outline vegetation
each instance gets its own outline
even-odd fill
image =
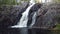
[[[0,5],[19,5],[21,1],[30,1],[28,0],[23,0],[19,1],[19,2],[18,4],[17,0],[0,0]],[[60,30],[60,24],[56,24],[58,25],[53,29],[56,30]],[[59,3],[60,1],[60,0],[54,0],[54,2]]]
[[[21,1],[29,1],[29,0],[0,0],[0,5],[16,5],[20,3]],[[18,1],[20,2],[18,3],[17,1]]]
[[[0,0],[0,5],[15,5],[17,3],[16,0]]]

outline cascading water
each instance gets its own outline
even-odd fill
[[[20,20],[17,25],[11,26],[11,28],[18,28],[27,27],[28,17],[29,9],[30,11],[31,7],[35,5],[35,3],[32,3],[26,10],[26,11],[22,13],[22,16]],[[35,14],[32,19],[34,18],[33,22],[34,21],[35,23],[35,17],[34,19]],[[32,1],[33,0],[31,0],[31,1]],[[32,25],[33,25],[33,24],[32,23]]]
[[[30,26],[28,27],[31,27],[35,24],[36,18],[37,13],[35,12],[32,18],[32,22]]]
[[[30,0],[30,3],[35,3],[35,0]]]

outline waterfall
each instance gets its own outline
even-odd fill
[[[31,27],[35,24],[37,13],[35,12],[32,18],[32,22],[30,26],[28,27]]]
[[[35,3],[35,0],[30,0],[30,3]]]
[[[32,4],[35,3],[35,0],[30,0],[29,6],[30,5]]]
[[[31,3],[33,4],[29,6],[26,10],[26,12],[25,10],[22,14],[22,16],[20,20],[17,25],[11,26],[11,28],[18,28],[27,27],[28,17],[29,9],[30,11],[31,7],[35,5],[35,3]],[[34,19],[34,21],[35,21],[35,20]]]

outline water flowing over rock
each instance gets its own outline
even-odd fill
[[[1,26],[0,27],[3,28],[7,28],[11,26],[18,24],[17,23],[20,19],[22,15],[20,14],[24,12],[22,11],[26,11],[25,10],[27,7],[26,6],[28,6],[28,3],[25,3],[27,4],[23,4],[26,5],[25,7],[21,7],[22,5],[12,5],[14,6],[10,5],[12,6],[8,5],[0,6],[0,24]],[[23,9],[23,10],[22,10],[22,9]]]
[[[41,6],[41,8],[38,11],[35,10],[38,8],[35,5],[30,10],[28,19],[29,19],[27,25],[30,26],[32,24],[32,21],[31,20],[35,12],[34,11],[36,11],[37,13],[36,21],[35,24],[32,26],[36,28],[45,27],[48,29],[48,28],[53,28],[53,26],[55,26],[57,23],[60,23],[60,4],[49,4],[47,5],[47,4],[42,4],[43,6]],[[27,7],[23,9],[21,9],[21,7],[20,6],[10,6],[8,7],[8,6],[2,6],[2,7],[0,7],[0,24],[1,26],[0,26],[1,28],[5,28],[11,26],[17,25],[17,22],[19,22],[19,20],[21,19],[22,16],[22,13],[26,10]],[[35,8],[33,8],[35,6]],[[37,4],[36,4],[37,5]],[[40,6],[40,5],[39,6]],[[19,15],[18,15],[19,14]]]
[[[30,29],[30,31],[29,32],[27,28],[22,28],[20,29],[20,28],[8,28],[8,27],[14,26],[14,25],[17,25],[18,22],[18,23],[22,16],[22,13],[24,13],[25,10],[26,10],[27,7],[23,8],[19,6],[2,6],[2,7],[0,7],[0,32],[1,34],[28,34],[29,33],[29,34],[46,34],[46,33],[48,34],[49,33],[52,31],[46,30],[46,29],[50,29],[55,27],[58,22],[60,24],[60,4],[49,4],[47,5],[47,4],[42,4],[42,7],[41,4],[36,4],[32,7],[31,8],[29,12],[29,15],[28,15],[28,22],[27,22],[27,25],[28,27],[32,27],[32,30]],[[36,18],[36,21],[35,21],[35,18]],[[32,17],[35,17],[35,18]],[[40,29],[40,28],[42,28]],[[27,5],[28,6],[28,5]],[[35,23],[34,23],[35,22]]]
[[[22,13],[22,16],[20,20],[17,25],[13,26],[12,27],[12,28],[16,27],[19,28],[23,27],[27,27],[28,17],[29,10],[32,9],[30,8],[36,4],[33,4],[31,5],[27,8],[25,12]]]
[[[60,23],[57,21],[56,17],[58,17],[58,14],[60,16],[59,13],[60,13],[60,9],[59,9],[60,8],[60,4],[48,4],[48,5],[47,4],[43,4],[43,6],[41,6],[41,8],[38,11],[37,13],[38,15],[37,15],[37,19],[35,25],[33,26],[33,28],[43,28],[43,29],[50,29],[55,27],[57,23]],[[59,18],[60,18],[60,17]]]
[[[32,25],[34,22],[35,20],[36,22],[36,18],[37,14],[36,14],[39,8],[41,8],[42,5],[38,3],[36,4],[31,8],[29,12],[28,21],[27,25],[28,27]],[[34,15],[35,15],[35,16],[34,17]]]
[[[37,14],[35,13],[37,12],[35,12],[32,18],[32,22],[30,26],[28,27],[32,27],[35,23]]]

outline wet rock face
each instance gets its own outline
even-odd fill
[[[28,17],[28,21],[27,26],[29,27],[32,22],[32,18],[35,12],[37,12],[40,7],[41,9],[42,4],[36,3],[38,4],[36,4],[30,9]]]
[[[22,15],[21,13],[26,10],[27,7],[25,7],[29,5],[27,3],[26,6],[22,7],[22,4],[21,6],[19,5],[7,6],[8,5],[4,6],[0,6],[0,27],[2,28],[4,28],[14,25],[18,24],[17,23],[20,19]]]
[[[48,28],[53,28],[57,23],[60,23],[60,4],[50,4],[50,5],[45,5],[45,4],[42,7],[41,4],[37,4],[35,5],[30,9],[29,16],[28,16],[29,17],[28,19],[29,19],[28,24],[27,24],[29,26],[31,23],[32,20],[31,18],[32,18],[32,16],[33,16],[34,12],[37,12],[37,17],[36,17],[36,21],[33,27],[35,27],[35,28],[47,28],[48,29]],[[5,28],[5,27],[12,26],[12,25],[16,25],[18,21],[19,21],[22,15],[21,13],[23,13],[26,9],[28,6],[27,4],[26,7],[20,7],[20,6],[2,6],[2,7],[0,7],[0,27],[2,28],[3,27]],[[40,8],[40,9],[39,9]],[[39,9],[39,10],[38,10]]]
[[[46,29],[55,27],[57,23],[59,23],[60,18],[59,20],[60,16],[60,4],[49,4],[51,5],[46,5],[40,6],[42,7],[38,10],[37,15],[38,13],[37,18],[35,25],[32,27],[40,28],[44,28],[42,29],[46,28]]]
[[[16,24],[16,22],[15,22],[18,15],[21,9],[20,7],[7,6],[1,6],[0,9],[0,24],[1,26],[0,27],[5,27],[10,26],[14,24]]]

